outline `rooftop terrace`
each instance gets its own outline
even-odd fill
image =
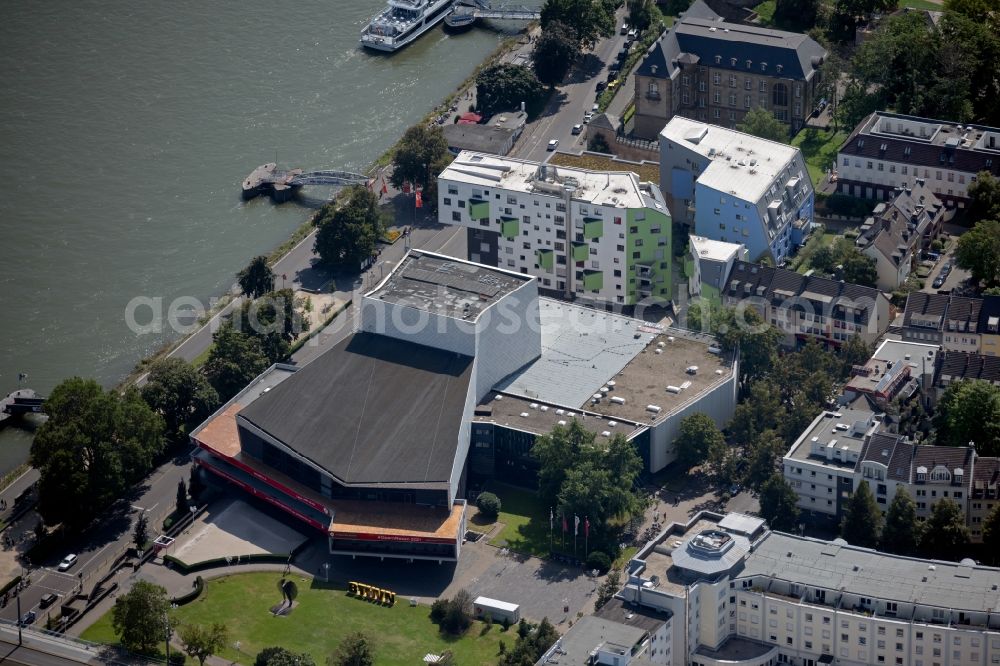
[[[874,424],[872,411],[840,407],[840,411],[825,411],[819,415],[793,445],[785,458],[793,460],[818,463],[851,470],[855,467],[863,448],[865,435]]]
[[[572,199],[597,205],[625,208],[640,208],[647,207],[660,208],[666,213],[666,208],[659,190],[641,182],[634,173],[627,171],[595,171],[574,167],[556,166],[518,159],[468,151],[464,151],[439,175],[440,179],[451,180],[486,187],[498,187],[506,190],[561,196],[571,187]]]

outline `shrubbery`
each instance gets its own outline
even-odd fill
[[[481,515],[490,520],[495,520],[498,516],[501,510],[501,501],[496,494],[489,492],[483,492],[478,495],[476,502],[477,507]]]
[[[605,574],[611,567],[611,558],[604,552],[595,550],[589,553],[586,560],[587,569],[597,569],[601,575]]]

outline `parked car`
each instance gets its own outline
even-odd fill
[[[621,70],[616,67],[614,67],[609,70],[606,80],[609,82],[618,78]]]
[[[596,89],[596,93],[599,95],[606,87],[607,83],[603,81],[597,83]]]
[[[951,262],[946,262],[943,266],[941,270],[941,274],[943,275],[947,275],[951,272],[952,268],[952,266]]]
[[[75,554],[69,554],[61,561],[57,567],[58,571],[67,571],[75,565],[79,557]]]
[[[617,87],[620,82],[621,81],[617,79],[613,81],[612,81],[607,84],[607,89],[609,90],[613,90]]]
[[[581,124],[575,124],[570,132],[574,135],[578,135],[582,133],[583,129],[583,125]]]
[[[549,151],[553,151],[558,147],[559,141],[558,139],[553,139],[548,142],[547,146],[547,150]]]
[[[594,116],[594,112],[590,111],[589,111],[584,114],[583,121],[585,124],[590,122],[593,118]]]
[[[627,22],[622,24],[620,31],[621,36],[622,35],[627,35],[629,31],[629,26]]]
[[[637,39],[638,33],[637,29],[632,28],[634,29],[630,29],[627,33],[627,38],[629,42],[633,41]]]
[[[47,593],[42,596],[39,603],[39,607],[43,609],[53,604],[58,598],[57,594],[51,593]]]
[[[21,627],[26,627],[34,623],[37,618],[37,615],[35,611],[32,610],[25,613],[20,619],[19,623]]]
[[[592,114],[596,114],[600,111],[600,107],[598,103],[594,103],[592,106],[591,110]]]
[[[945,276],[940,275],[932,282],[932,288],[937,289],[943,285],[945,281]]]

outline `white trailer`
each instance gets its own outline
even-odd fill
[[[490,615],[493,621],[502,623],[505,618],[511,625],[520,621],[520,609],[519,605],[481,596],[475,599],[473,603],[474,607],[474,611],[477,618],[483,618],[486,614]]]

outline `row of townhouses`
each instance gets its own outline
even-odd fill
[[[989,356],[1000,356],[1000,296],[987,296],[975,298],[945,294],[931,294],[920,292],[909,294],[905,307],[902,334],[904,340],[937,344],[945,350],[977,353]]]
[[[685,524],[672,524],[640,550],[628,564],[625,588],[595,615],[581,618],[542,658],[537,664],[604,664],[610,666],[772,666],[776,664],[866,666],[882,663],[897,666],[983,666],[1000,663],[1000,570],[977,565],[973,561],[943,562],[896,556],[849,545],[841,540],[826,541],[770,531],[761,519],[739,514],[719,515],[703,511]]]

